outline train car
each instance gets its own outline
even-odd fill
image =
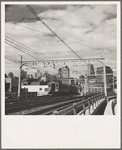
[[[39,96],[48,95],[49,91],[48,90],[48,85],[22,85],[22,89],[28,89],[28,92],[37,92],[37,96]]]
[[[49,94],[52,94],[60,92],[59,91],[59,82],[49,82],[48,84]]]
[[[71,86],[70,84],[70,93],[73,94],[77,94],[78,92],[78,88],[75,86]]]
[[[64,95],[69,94],[76,94],[77,92],[77,87],[65,84],[63,84],[59,82],[49,82],[48,87],[49,85],[48,89],[49,87],[49,94],[54,94],[61,95],[66,94]]]

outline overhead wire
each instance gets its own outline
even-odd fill
[[[81,59],[82,59],[79,55],[70,48],[59,36],[47,25],[37,14],[30,5],[27,5],[27,6],[36,17],[42,24],[43,22],[43,25],[45,25],[57,38],[61,40],[59,41],[61,41],[73,52]],[[28,55],[30,55],[29,53]],[[9,43],[9,45],[10,45],[10,44]],[[22,52],[23,52],[23,51],[22,50]],[[26,52],[26,54],[27,54],[27,53]],[[32,56],[32,55],[31,54],[31,56]],[[36,57],[36,59],[37,59],[37,58]]]
[[[94,50],[98,50],[98,48],[96,48],[88,45],[86,45],[67,38],[64,38],[69,41],[72,41],[73,43],[76,43],[80,45],[82,45],[94,49]],[[24,26],[18,25],[14,23],[11,23],[15,25],[20,26],[20,27],[23,27],[28,29],[36,31],[36,32],[46,33],[47,34],[46,32],[42,32],[43,31],[35,30],[36,29],[29,28]],[[42,57],[44,56],[45,57],[45,59],[48,59],[49,57],[46,56],[46,57],[44,55]],[[40,54],[39,52],[36,52],[36,53]],[[99,49],[100,50],[104,48]],[[109,48],[110,49],[110,48]],[[47,57],[47,58],[46,57]],[[60,65],[61,66],[61,65]]]
[[[106,48],[98,48],[85,44],[80,43],[82,42],[78,42],[68,38],[62,38],[63,40],[67,40],[77,44],[85,46],[91,48],[95,50],[102,50]],[[34,31],[46,34],[47,34],[49,33],[38,30],[25,26],[21,25],[11,22],[11,24],[13,24],[17,26],[21,26],[20,27],[28,29]],[[110,49],[114,47],[112,47],[107,47],[107,49]]]
[[[6,36],[5,40],[7,40],[4,42],[15,48],[21,51],[34,58],[40,61],[41,58],[37,57],[37,55],[34,55],[32,49],[31,49],[28,47],[24,46],[24,45],[19,43],[12,39],[7,36]],[[25,50],[25,48],[27,48],[26,52]],[[12,45],[13,42],[14,45]],[[45,62],[43,61],[42,61],[43,63]],[[54,69],[58,70],[55,68],[54,68]],[[24,49],[22,49],[23,47]],[[9,42],[10,42],[10,43],[9,44]],[[18,46],[18,44],[19,44],[19,45]],[[27,52],[27,50],[28,50],[28,51]],[[28,52],[29,52],[29,53],[28,54]],[[30,52],[31,52],[31,53],[30,54]],[[52,66],[51,65],[51,67],[52,67]]]
[[[19,60],[7,55],[5,55],[5,57],[6,59],[19,65],[20,65],[20,64]],[[37,69],[41,70],[45,72],[45,70],[41,68],[37,67],[30,66],[30,64],[27,64],[27,66],[32,68],[33,69]]]
[[[47,28],[54,34],[57,38],[71,50],[76,56],[82,60],[82,59],[70,46],[65,42],[64,41],[64,40],[57,35],[49,26],[49,25],[46,24],[41,17],[38,16],[38,15],[30,5],[26,5],[33,14],[34,14],[38,21],[39,21]]]
[[[16,41],[12,39],[7,36],[6,35],[5,42],[5,43],[19,50],[24,53],[25,53],[30,56],[44,63],[46,63],[42,60],[39,59],[43,59],[33,53],[33,51],[29,49],[27,49],[26,46],[22,45],[20,45],[20,42],[18,46],[18,42],[16,42]],[[53,67],[51,65],[47,64],[47,65],[52,67],[54,69],[57,70],[56,67]],[[25,49],[21,49],[24,48],[25,48]],[[26,51],[24,50],[26,49]],[[10,42],[10,43],[9,44],[9,42]]]
[[[24,51],[22,51],[22,49],[20,50],[23,52],[24,52],[32,57],[34,57],[36,60],[36,58],[40,61],[44,63],[45,65],[45,60],[43,59],[46,59],[47,61],[48,57],[36,55],[35,53],[39,53],[37,51],[33,50],[33,49],[26,46],[12,39],[7,36],[5,36],[5,39],[10,42],[14,42],[14,45],[19,47],[19,48],[24,48]],[[26,53],[25,51],[26,48]],[[31,52],[31,56],[30,54]],[[40,59],[41,59],[42,60],[40,60]],[[52,59],[52,61],[53,61],[53,60]],[[59,64],[59,66],[60,66],[60,65]]]
[[[47,34],[48,34],[48,33],[38,30],[33,29],[25,26],[19,25],[15,23],[10,22],[12,23],[10,24],[14,24],[14,25],[22,27],[30,30],[42,33]],[[55,45],[56,45],[56,44],[55,43]],[[59,44],[58,43],[58,45],[59,45]]]

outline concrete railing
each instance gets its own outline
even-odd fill
[[[117,95],[112,96],[108,97],[108,103],[105,110],[104,115],[116,115],[117,113]]]
[[[85,100],[83,100],[80,102],[74,103],[73,105],[59,111],[55,111],[51,114],[54,115],[91,115],[96,108],[101,102],[105,100],[104,98],[104,94],[99,94],[94,96],[93,96]]]

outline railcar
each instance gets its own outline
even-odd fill
[[[41,96],[48,95],[48,85],[22,85],[22,89],[28,89],[28,92],[36,92],[37,94],[37,96]]]
[[[49,94],[59,94],[57,95],[66,94],[64,95],[69,94],[77,94],[77,87],[65,84],[63,84],[59,82],[49,82],[48,86],[49,90]]]

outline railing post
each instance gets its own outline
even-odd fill
[[[97,99],[97,105],[98,107],[98,102],[100,97],[99,95],[96,99]]]
[[[59,112],[57,111],[55,111],[51,114],[54,115],[59,115]]]
[[[96,107],[96,96],[94,99],[94,107]]]
[[[90,101],[88,101],[89,111],[89,115],[90,113]]]
[[[94,97],[92,100],[92,110],[94,110]]]
[[[77,103],[74,103],[73,106],[73,112],[75,116],[77,114],[76,109]]]
[[[83,103],[83,113],[85,116],[85,103]]]

